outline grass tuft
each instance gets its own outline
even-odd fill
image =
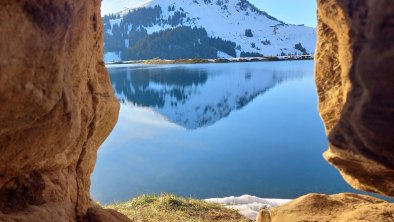
[[[116,203],[109,205],[103,207],[116,210],[127,216],[133,221],[140,222],[250,222],[252,221],[244,217],[234,210],[228,209],[220,205],[190,198],[179,197],[171,194],[164,194],[160,195],[142,195],[126,202],[120,203]]]

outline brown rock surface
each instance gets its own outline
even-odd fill
[[[101,0],[78,1],[72,0],[0,0],[0,160],[0,221],[71,221],[82,220],[89,208],[94,207],[90,198],[90,177],[96,161],[96,153],[99,146],[109,134],[117,120],[119,106],[114,96],[102,58],[102,29],[100,11]],[[115,213],[95,208],[90,215],[108,215],[107,218],[117,217]]]
[[[318,0],[318,43],[316,55],[316,81],[319,97],[319,110],[324,121],[329,138],[330,146],[324,157],[339,170],[347,182],[357,189],[374,192],[394,197],[394,56],[394,0],[369,0],[361,1],[339,0]]]
[[[111,221],[118,222],[129,222],[130,220],[129,218],[124,215],[121,214],[114,210],[110,209],[106,209],[104,210],[100,207],[93,207],[89,208],[85,216],[83,221],[86,222],[109,222],[107,221],[113,222]]]
[[[119,106],[114,97],[102,59],[102,32],[100,12],[100,0],[79,1],[73,0],[0,0],[0,196],[0,221],[128,221],[125,217],[111,210],[103,210],[92,202],[89,195],[90,175],[94,167],[97,149],[107,136],[116,122]],[[348,182],[356,188],[394,196],[394,139],[390,138],[394,135],[394,0],[371,0],[361,1],[339,0],[318,0],[318,36],[319,40],[316,56],[316,80],[319,96],[319,108],[329,136],[330,146],[325,155],[326,159],[337,168]],[[298,199],[282,207],[273,210],[271,221],[393,221],[393,205],[377,199],[360,195],[344,194],[329,196],[312,194]]]
[[[319,98],[319,110],[326,127],[330,145],[324,156],[330,163],[338,169],[347,182],[357,189],[374,192],[389,196],[394,197],[394,130],[394,0],[369,0],[361,1],[339,0],[318,0],[318,42],[316,54],[316,67],[315,75]],[[331,222],[365,221],[394,222],[394,205],[378,199],[362,195],[350,194],[327,195],[311,194],[299,198],[285,205],[271,211],[272,222],[303,222],[308,221]]]
[[[394,205],[378,199],[364,195],[348,194],[327,195],[315,194],[309,194],[278,208],[274,208],[271,212],[272,222],[357,222],[394,222]]]

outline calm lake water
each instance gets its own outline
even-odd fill
[[[121,104],[121,109],[118,123],[110,136],[99,150],[97,164],[92,177],[92,197],[103,203],[127,200],[140,194],[169,192],[179,195],[200,198],[221,197],[248,194],[268,198],[294,198],[307,193],[333,193],[353,191],[343,180],[337,171],[323,159],[322,153],[328,148],[323,126],[317,111],[317,98],[313,76],[313,61],[284,61],[277,62],[182,65],[150,65],[112,66],[108,67],[113,87]]]

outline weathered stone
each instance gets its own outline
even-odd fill
[[[89,208],[95,206],[90,198],[90,175],[95,164],[97,148],[109,134],[117,120],[119,106],[114,96],[107,72],[102,59],[102,47],[103,43],[100,9],[101,0],[78,1],[70,0],[1,0],[0,5],[0,156],[0,221],[73,221],[82,220]]]
[[[84,217],[84,222],[106,222],[110,221],[123,222],[128,222],[131,220],[130,219],[114,210],[110,209],[103,209],[99,207],[92,207],[90,208],[89,208],[85,216]]]
[[[318,42],[316,56],[316,81],[319,97],[319,110],[324,121],[329,138],[330,146],[324,157],[338,169],[347,182],[357,189],[374,192],[394,197],[394,124],[394,0],[371,0],[361,1],[339,0],[318,0]]]
[[[280,207],[274,208],[271,212],[272,222],[304,222],[308,221],[325,222],[369,222],[373,221],[392,222],[394,221],[394,204],[391,204],[379,199],[363,195],[351,194],[324,195],[320,194],[310,194],[299,198]]]
[[[330,163],[338,169],[346,181],[357,189],[374,192],[394,197],[394,142],[392,138],[394,131],[394,1],[388,0],[371,0],[361,1],[339,0],[318,0],[318,42],[316,54],[315,78],[319,96],[319,110],[326,127],[330,145],[324,156]],[[301,221],[337,222],[346,221],[394,221],[394,205],[378,199],[366,196],[353,194],[325,195],[311,194],[297,199],[285,205],[272,210],[271,215],[273,222],[290,221],[294,222]]]
[[[89,196],[90,178],[95,162],[97,149],[111,131],[117,119],[119,106],[114,97],[102,59],[102,30],[100,12],[100,0],[79,1],[67,0],[1,0],[0,5],[0,199],[0,221],[128,221],[125,217],[111,210],[104,210],[94,204]],[[319,96],[319,109],[329,135],[330,146],[324,157],[338,169],[347,181],[356,188],[394,196],[394,141],[391,137],[394,133],[394,2],[390,0],[318,0],[318,45],[316,55],[316,80]],[[393,205],[370,197],[349,194],[332,195],[308,195],[272,211],[272,221],[393,221]]]
[[[257,216],[256,221],[257,222],[271,222],[271,217],[270,213],[268,209],[260,209]]]

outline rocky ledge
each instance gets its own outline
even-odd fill
[[[363,195],[359,195],[346,193],[346,194],[329,195],[315,194],[309,194],[278,208],[274,208],[271,212],[271,222],[284,222],[288,221],[295,222],[315,221],[322,222],[356,222],[365,221],[363,222],[378,221],[387,222],[394,221],[394,205],[386,202],[379,199]],[[265,222],[270,222],[266,220]]]

